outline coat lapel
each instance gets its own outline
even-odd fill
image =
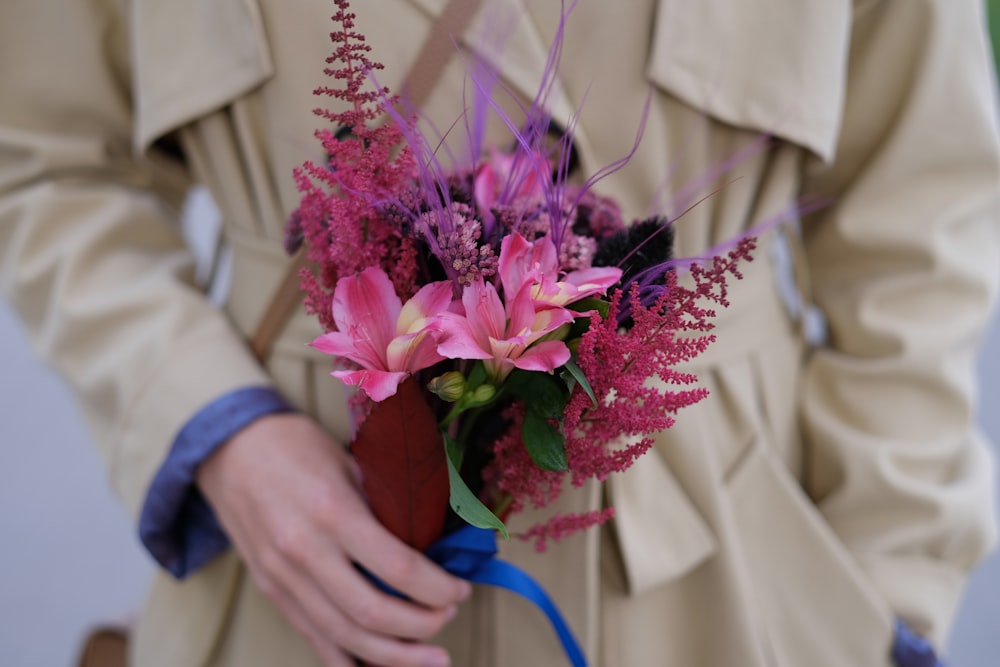
[[[144,151],[159,137],[186,122],[221,107],[263,83],[274,72],[259,9],[255,0],[172,0],[165,2],[154,0],[132,0],[130,15],[134,69],[132,73],[135,101],[136,126],[134,130],[133,147],[138,152]]]
[[[806,147],[826,161],[832,160],[843,108],[851,15],[850,0],[658,0],[647,73],[652,83],[726,123],[770,133]]]

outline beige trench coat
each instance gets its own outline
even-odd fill
[[[811,349],[803,342],[792,297],[780,298],[770,236],[720,319],[717,345],[694,367],[713,394],[658,439],[656,451],[606,487],[568,495],[560,510],[615,503],[619,516],[609,529],[574,537],[542,557],[517,541],[503,546],[503,555],[536,575],[554,595],[596,665],[810,666],[887,665],[895,614],[942,646],[967,572],[995,541],[989,454],[973,425],[973,356],[997,288],[998,153],[991,79],[979,5],[972,0],[583,0],[570,20],[554,114],[562,119],[586,96],[578,137],[587,172],[619,158],[631,143],[648,90],[654,92],[642,146],[629,166],[600,185],[637,216],[663,191],[668,212],[728,183],[679,222],[679,253],[690,256],[786,209],[802,195],[819,194],[834,203],[804,221],[797,283],[827,318],[827,343]],[[118,494],[134,515],[177,430],[205,403],[233,388],[270,382],[345,440],[349,436],[338,383],[328,376],[328,361],[305,348],[317,325],[300,313],[283,332],[264,370],[253,361],[243,345],[286,261],[280,248],[283,222],[297,202],[291,169],[317,152],[311,88],[320,83],[332,5],[326,0],[88,0],[5,0],[0,15],[0,284],[29,327],[36,349],[75,385]],[[140,667],[313,665],[317,660],[254,586],[233,554],[226,554],[182,582],[158,575],[138,629],[133,656]],[[456,666],[561,665],[560,651],[537,611],[506,593],[481,590],[441,639],[451,645]],[[192,176],[208,184],[225,214],[225,240],[234,250],[232,291],[220,314],[192,283],[190,256],[177,232],[175,205]],[[396,84],[444,0],[357,0],[355,9],[391,84]],[[520,8],[510,23],[487,11],[467,34],[506,24],[501,70],[514,90],[531,97],[558,14],[558,3],[507,0],[499,6]],[[427,108],[445,128],[461,108],[462,72],[457,59]],[[761,131],[777,138],[716,179],[711,170],[754,142]],[[168,146],[180,147],[188,162],[182,167]]]

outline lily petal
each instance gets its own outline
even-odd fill
[[[522,354],[529,343],[528,339],[524,335],[503,340],[491,338],[490,343],[493,358],[498,362],[514,358]]]
[[[511,360],[514,366],[524,370],[535,371],[552,372],[557,368],[562,366],[569,361],[571,354],[569,349],[563,341],[544,341],[529,348],[520,355]]]
[[[536,312],[534,321],[531,328],[534,333],[531,339],[533,341],[557,329],[563,325],[573,321],[578,313],[561,308],[547,308]]]
[[[555,282],[546,278],[535,286],[534,297],[537,302],[553,306],[565,306],[595,294],[605,295],[608,289],[620,280],[621,270],[613,267],[600,267],[573,272],[568,275],[566,281]],[[581,282],[572,282],[576,280]]]
[[[447,358],[470,359],[488,359],[493,357],[492,352],[488,348],[488,339],[480,341],[467,318],[453,313],[445,313],[438,319],[437,328],[441,335],[437,345],[437,352]]]
[[[431,318],[448,310],[452,300],[452,284],[449,280],[424,285],[420,290],[403,305],[396,323],[396,334],[416,333],[429,325]]]
[[[389,345],[387,351],[388,369],[395,371],[414,372],[429,367],[445,358],[437,352],[437,345],[430,329],[424,329],[419,332],[396,337]]]
[[[588,289],[595,287],[605,290],[616,284],[620,279],[623,271],[617,267],[592,267],[590,268],[577,270],[571,272],[565,276],[565,281],[582,289]]]
[[[483,212],[488,212],[496,205],[498,186],[498,180],[496,172],[492,165],[488,161],[484,161],[477,169],[474,177],[473,186],[473,192],[475,200],[479,210]]]
[[[494,286],[479,279],[464,288],[462,298],[466,318],[470,323],[471,330],[476,337],[482,347],[486,348],[486,339],[491,336],[499,338],[504,337],[507,327],[507,315],[504,306]]]
[[[314,339],[309,345],[323,353],[339,357],[345,357],[364,365],[369,365],[354,359],[358,351],[353,339],[349,336],[339,331],[334,331],[323,334]]]
[[[343,332],[330,332],[319,337],[311,343],[311,346],[325,353],[351,360],[363,368],[376,369],[385,369],[384,351],[374,347],[368,339],[355,339]]]
[[[330,373],[348,385],[360,387],[373,401],[379,402],[395,394],[399,385],[409,373],[403,372],[391,372],[365,369],[354,371],[335,371]]]
[[[342,277],[336,285],[333,303],[333,315],[339,331],[351,337],[360,349],[365,341],[384,362],[384,351],[394,336],[397,322],[402,306],[390,280],[381,268],[370,267],[356,275]]]
[[[529,242],[521,234],[513,233],[503,238],[498,263],[498,272],[506,295],[516,294],[526,282],[536,283],[546,276],[554,281],[558,272],[558,256],[554,245],[548,237],[543,237],[533,242]]]

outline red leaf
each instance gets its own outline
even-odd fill
[[[449,500],[449,485],[445,451],[437,420],[417,382],[411,377],[400,385],[395,395],[375,405],[360,429],[351,447],[352,453],[362,469],[364,488],[375,516],[396,536],[421,552],[441,537]]]

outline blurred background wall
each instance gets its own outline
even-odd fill
[[[0,442],[5,457],[0,468],[0,665],[7,667],[73,667],[79,641],[91,624],[122,619],[139,608],[152,568],[139,545],[130,521],[111,493],[95,449],[84,432],[70,394],[57,377],[37,364],[12,313],[4,303],[0,309]]]

